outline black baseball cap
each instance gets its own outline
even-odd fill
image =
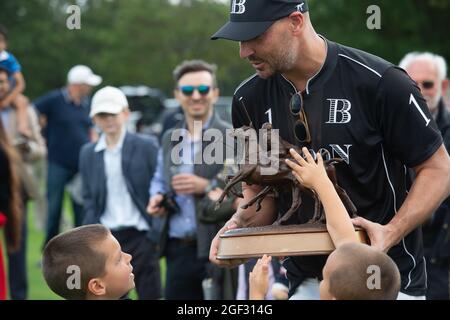
[[[222,28],[211,37],[212,40],[221,39],[226,39],[236,41],[246,41],[257,37],[263,33],[274,23],[280,19],[288,16],[293,12],[297,11],[304,13],[309,10],[308,5],[306,0],[231,0],[230,21],[225,24]]]

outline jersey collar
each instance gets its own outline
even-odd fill
[[[325,41],[327,48],[327,56],[325,61],[318,73],[316,73],[313,77],[308,80],[305,90],[305,93],[309,95],[313,92],[321,88],[326,83],[333,73],[337,64],[338,54],[338,49],[337,44],[328,40],[324,36],[318,35]],[[283,78],[288,82],[295,88],[295,86],[292,82],[287,79],[282,75]]]

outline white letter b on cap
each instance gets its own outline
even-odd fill
[[[232,9],[231,13],[234,14],[241,14],[245,13],[246,9],[245,5],[244,5],[246,2],[246,0],[233,0],[232,3]]]

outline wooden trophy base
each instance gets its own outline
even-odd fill
[[[328,255],[335,249],[330,236],[324,224],[306,224],[302,225],[278,226],[272,226],[231,230],[220,236],[220,241],[218,255],[218,260],[257,258],[265,254],[276,257],[299,256]],[[355,228],[358,239],[361,243],[368,243],[368,238],[366,232],[360,228]]]

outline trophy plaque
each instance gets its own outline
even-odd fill
[[[276,257],[297,256],[328,255],[335,249],[331,238],[324,224],[303,224],[305,225],[271,226],[231,230],[220,236],[220,241],[217,259],[222,260],[235,259],[258,258],[265,254]],[[360,228],[355,228],[358,240],[362,243],[368,244],[369,242],[366,232]]]

